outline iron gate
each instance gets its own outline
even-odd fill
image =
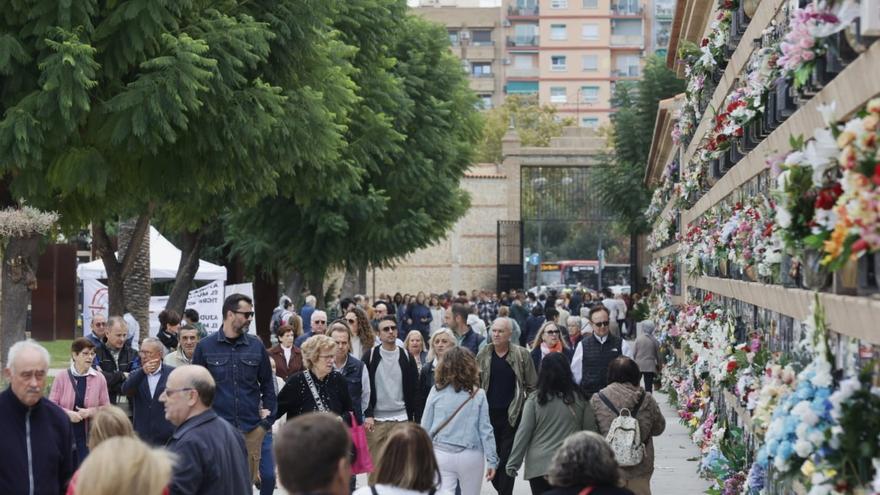
[[[524,288],[523,279],[523,234],[522,221],[497,221],[497,289],[499,293],[503,291],[509,292],[513,289],[520,289]]]

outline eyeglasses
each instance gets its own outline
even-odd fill
[[[328,322],[325,320],[315,320],[317,321],[313,321],[312,324],[325,324]]]
[[[610,323],[609,321],[604,321],[600,322],[592,322],[592,324],[598,327],[607,327],[611,324]]]
[[[556,335],[560,334],[560,331],[558,330],[548,330],[544,332],[546,333],[544,334]]]
[[[247,319],[252,318],[256,312],[252,311],[233,311],[234,313],[242,315]]]
[[[331,354],[329,355],[319,355],[318,358],[324,360],[335,360],[335,355]]]
[[[195,389],[191,387],[177,388],[179,389],[168,388],[166,387],[163,392],[167,397],[171,397],[173,394],[184,391],[191,391]]]
[[[397,326],[393,325],[389,326],[388,326],[378,329],[381,331],[395,331],[397,330]]]
[[[355,319],[349,319],[345,320],[350,324],[353,325],[357,323],[357,320]]]
[[[106,327],[107,325],[107,323],[105,322],[93,322],[93,325],[96,327]]]

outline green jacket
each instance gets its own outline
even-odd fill
[[[514,398],[508,409],[508,419],[511,426],[516,426],[526,398],[530,394],[536,389],[537,375],[529,352],[524,348],[512,343],[506,357],[515,374],[517,380]],[[481,378],[481,387],[488,392],[490,381],[491,360],[494,349],[494,343],[489,343],[480,350],[476,358],[480,366]]]
[[[571,404],[565,404],[561,398],[555,397],[543,405],[539,405],[537,399],[537,391],[530,395],[525,403],[521,421],[515,437],[511,453],[505,470],[513,478],[525,459],[524,479],[530,479],[543,476],[549,473],[552,459],[555,453],[569,435],[582,430],[598,431],[598,425],[593,408],[583,396],[575,394],[575,401]]]

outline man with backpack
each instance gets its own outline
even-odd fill
[[[628,357],[618,357],[611,362],[608,368],[608,385],[593,395],[591,402],[599,427],[599,433],[604,436],[614,452],[620,466],[622,486],[629,489],[637,495],[651,495],[650,481],[654,468],[654,456],[653,437],[662,434],[666,427],[665,419],[654,397],[639,386],[641,375],[638,365]]]

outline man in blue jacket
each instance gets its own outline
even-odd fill
[[[468,349],[476,356],[483,343],[485,338],[474,331],[467,323],[468,316],[470,312],[469,308],[460,304],[454,304],[451,311],[446,312],[447,324],[453,331],[456,335],[458,345]]]
[[[166,418],[177,427],[168,444],[168,449],[179,457],[174,469],[170,489],[172,495],[240,495],[252,492],[248,464],[248,456],[243,437],[232,425],[217,415],[211,407],[215,396],[215,382],[211,374],[201,366],[188,365],[173,369],[167,380],[167,386],[159,399],[164,405]]]
[[[216,400],[213,406],[219,416],[229,422],[244,435],[251,476],[255,483],[259,483],[259,467],[263,438],[274,422],[277,409],[275,384],[268,353],[260,339],[246,332],[254,315],[252,299],[242,294],[232,294],[225,299],[223,306],[224,323],[220,330],[199,342],[193,355],[192,363],[207,368],[216,383]],[[262,408],[270,412],[266,417],[261,417]]]
[[[48,351],[32,340],[17,342],[10,349],[4,375],[11,385],[0,394],[0,436],[3,440],[3,459],[0,463],[0,494],[39,494],[52,495],[65,493],[67,484],[73,472],[73,440],[70,420],[60,407],[42,396],[50,360]]]
[[[151,337],[143,340],[140,347],[139,356],[142,363],[142,367],[131,373],[122,386],[122,393],[128,396],[133,409],[133,426],[135,431],[142,440],[156,446],[164,446],[174,431],[174,426],[165,417],[164,408],[159,398],[165,388],[168,376],[173,368],[163,364],[163,352],[164,346],[160,340]]]

